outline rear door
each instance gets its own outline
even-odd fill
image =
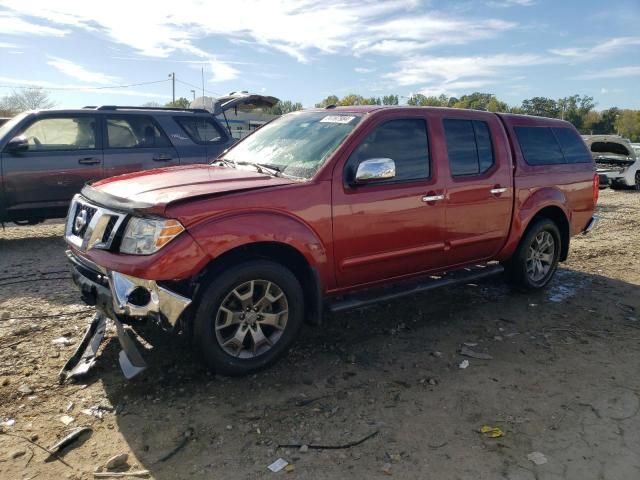
[[[173,117],[175,121],[178,125],[182,134],[186,134],[192,143],[189,151],[197,154],[185,158],[182,152],[188,147],[181,147],[181,163],[209,163],[215,159],[223,150],[229,146],[229,137],[212,116],[196,115],[187,115]]]
[[[513,172],[508,140],[501,124],[496,116],[477,112],[453,112],[440,113],[442,134],[437,137],[442,142],[439,146],[447,161],[446,244],[448,263],[452,266],[487,259],[497,254],[506,241],[510,229],[513,203]]]
[[[104,160],[106,177],[155,168],[179,165],[180,161],[179,155],[160,126],[151,116],[134,114],[114,114],[104,116],[105,155]]]
[[[367,128],[348,158],[334,170],[333,189],[333,209],[334,253],[338,286],[347,287],[408,275],[441,267],[444,263],[444,182],[439,178],[438,169],[430,154],[427,120],[423,113],[395,113],[382,116]],[[363,185],[354,185],[352,181],[359,162],[374,158],[391,158],[396,164],[396,177],[389,180]]]
[[[103,154],[97,116],[89,113],[65,114],[52,114],[39,115],[30,121],[15,134],[27,137],[29,146],[27,151],[13,152],[5,150],[2,154],[2,162],[7,209],[17,211],[66,208],[73,195],[79,192],[86,183],[103,177]]]

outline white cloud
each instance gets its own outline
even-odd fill
[[[598,79],[609,78],[614,79],[618,78],[640,76],[640,66],[627,66],[625,67],[618,67],[606,69],[596,72],[586,73],[574,78],[581,79]]]
[[[405,86],[418,85],[420,93],[431,95],[447,94],[454,95],[462,91],[481,88],[495,83],[505,78],[509,71],[515,68],[535,66],[554,62],[554,59],[531,54],[517,55],[496,54],[487,56],[451,57],[411,57],[397,63],[395,71],[384,76],[396,85]]]
[[[514,27],[513,23],[495,19],[457,18],[436,13],[424,14],[417,11],[417,0],[362,0],[358,3],[341,0],[237,0],[233,2],[203,2],[199,0],[183,0],[178,8],[169,2],[155,2],[152,8],[145,2],[114,0],[107,2],[88,2],[84,0],[70,0],[63,2],[44,0],[4,0],[4,6],[13,9],[12,14],[37,18],[62,27],[87,29],[98,35],[106,35],[114,42],[126,45],[147,56],[168,57],[176,51],[207,59],[213,55],[197,46],[198,41],[209,36],[223,36],[230,39],[247,39],[276,51],[282,52],[301,62],[308,62],[316,54],[373,52],[383,54],[401,54],[444,44],[461,44],[481,38],[489,38]],[[228,69],[216,78],[231,76]],[[223,61],[215,56],[217,62]]]
[[[536,4],[536,0],[492,0],[487,2],[487,5],[491,7],[496,7],[503,8],[517,6],[532,6]]]
[[[211,60],[208,62],[209,66],[209,72],[213,75],[210,77],[210,81],[215,82],[222,82],[232,80],[238,77],[240,72],[235,68],[228,63],[222,61],[216,60]]]
[[[70,60],[52,56],[47,57],[50,59],[46,63],[64,74],[81,82],[103,85],[113,84],[121,80],[117,77],[112,76],[97,72],[92,72]]]
[[[11,49],[22,48],[20,45],[12,43],[4,42],[0,42],[0,49]]]
[[[65,30],[48,26],[41,25],[23,20],[18,16],[18,12],[12,12],[0,11],[0,33],[4,35],[30,35],[51,36],[60,37],[67,34],[69,30]]]
[[[576,62],[590,60],[610,54],[621,50],[626,47],[640,45],[640,36],[635,37],[629,36],[627,37],[615,37],[590,47],[572,47],[557,49],[553,49],[549,50],[551,54],[557,55]]]
[[[374,72],[376,70],[373,68],[359,67],[355,67],[354,70],[357,73],[365,74]]]

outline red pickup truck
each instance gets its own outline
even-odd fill
[[[74,279],[87,303],[97,305],[101,316],[116,321],[122,346],[121,363],[127,376],[145,367],[122,326],[150,317],[165,327],[189,332],[207,364],[221,374],[240,375],[265,367],[284,353],[304,323],[319,324],[324,311],[339,311],[455,283],[468,282],[506,270],[511,281],[525,290],[544,287],[554,275],[558,262],[567,259],[570,236],[589,232],[597,221],[593,214],[598,194],[598,179],[592,158],[575,128],[564,120],[456,109],[366,106],[308,110],[285,115],[269,123],[223,153],[213,164],[165,168],[108,178],[85,187],[70,206],[65,235]],[[93,325],[84,347],[100,328]]]

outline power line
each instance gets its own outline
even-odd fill
[[[188,82],[183,81],[177,78],[176,77],[176,82],[178,82],[196,89],[198,90],[202,90],[202,87],[197,86]],[[220,94],[206,89],[203,90],[207,93],[209,93],[215,97],[219,97],[223,95]]]
[[[102,86],[95,87],[93,86],[58,87],[47,87],[35,85],[14,85],[0,84],[0,88],[32,88],[36,89],[61,91],[84,90],[100,90],[132,87],[148,85],[162,83],[170,81],[172,79],[168,78],[167,79],[145,82],[124,85]]]

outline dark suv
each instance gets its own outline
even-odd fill
[[[0,127],[0,220],[34,224],[49,218],[65,217],[72,198],[86,183],[104,178],[152,168],[210,162],[235,141],[210,112],[204,109],[180,109],[103,106],[72,110],[47,110],[26,112],[15,117]]]

